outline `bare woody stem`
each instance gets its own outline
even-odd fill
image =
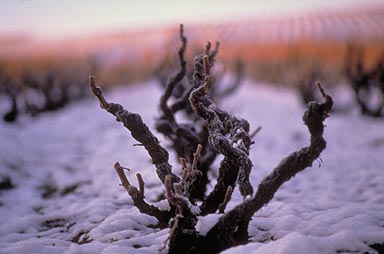
[[[216,41],[215,46],[214,50],[213,50],[207,53],[209,54],[207,54],[209,57],[209,62],[212,63],[214,62],[215,58],[219,51],[219,48],[220,44],[221,43],[217,42]]]
[[[206,244],[210,246],[211,250],[215,253],[232,246],[246,242],[248,237],[247,227],[252,216],[261,208],[271,200],[281,185],[306,168],[311,166],[314,160],[319,157],[321,153],[326,147],[326,142],[323,137],[324,126],[323,122],[331,110],[333,105],[332,97],[326,94],[319,84],[319,89],[326,101],[322,103],[310,102],[302,120],[306,124],[311,135],[311,141],[309,146],[302,149],[291,154],[282,160],[268,176],[262,180],[258,187],[257,191],[253,198],[244,201],[223,216],[219,221],[206,235]]]
[[[145,190],[144,185],[145,185],[142,177],[140,173],[137,173],[136,175],[139,185],[139,191],[143,197],[145,197],[144,192],[145,194]]]
[[[262,127],[260,126],[250,134],[250,137],[253,139],[262,129]]]
[[[120,162],[116,162],[114,165],[115,170],[120,180],[122,186],[126,189],[128,193],[130,192],[129,187],[130,189],[131,185],[126,176],[124,172],[123,167],[118,163]]]
[[[208,214],[216,211],[225,199],[225,194],[229,185],[233,188],[238,182],[240,192],[244,197],[253,193],[253,189],[249,181],[249,176],[252,166],[252,162],[248,156],[251,143],[251,139],[249,135],[249,124],[246,120],[237,118],[232,116],[226,112],[219,109],[208,96],[212,84],[212,80],[209,74],[210,70],[209,57],[206,55],[201,57],[201,62],[195,60],[195,77],[194,81],[197,88],[193,90],[189,98],[191,105],[194,110],[206,123],[208,127],[209,139],[209,144],[213,151],[224,155],[224,159],[220,165],[219,178],[214,190],[210,193],[201,206],[202,211],[202,215]],[[204,79],[204,83],[199,83]]]
[[[219,206],[219,213],[224,213],[224,211],[227,205],[231,198],[233,191],[233,190],[232,186],[228,186],[225,196],[223,203],[222,202]]]
[[[170,123],[175,123],[175,121],[173,113],[167,104],[168,100],[172,94],[173,91],[175,87],[184,77],[186,73],[186,62],[184,58],[184,55],[186,50],[187,40],[185,36],[184,35],[184,31],[182,23],[180,26],[180,38],[182,42],[182,45],[180,49],[179,48],[178,56],[181,67],[180,71],[172,78],[166,86],[165,91],[160,100],[160,108],[164,114],[163,118],[164,118],[170,121]]]
[[[139,209],[140,212],[156,217],[158,219],[160,227],[166,227],[169,221],[173,215],[170,211],[163,211],[152,205],[149,205],[144,199],[144,182],[140,174],[137,174],[137,178],[139,183],[139,189],[132,185],[130,183],[125,174],[122,166],[116,161],[114,168],[120,180],[121,184],[126,190],[133,201],[135,206]]]
[[[193,161],[191,167],[191,171],[196,170],[197,168],[197,164],[201,153],[202,147],[203,146],[199,144],[197,147],[197,148],[194,154],[193,155]]]
[[[210,75],[210,67],[211,67],[209,62],[209,58],[208,55],[205,55],[203,58],[203,62],[205,71],[205,75],[208,76]]]
[[[160,180],[164,183],[166,175],[172,175],[172,182],[178,182],[179,178],[172,173],[172,166],[168,163],[169,155],[166,149],[161,146],[159,141],[152,133],[144,122],[139,114],[132,113],[128,111],[122,106],[119,104],[111,103],[107,102],[100,87],[95,85],[95,79],[92,75],[89,78],[89,84],[92,91],[94,95],[98,98],[101,107],[111,114],[115,116],[118,122],[122,122],[124,126],[130,131],[132,137],[143,145],[152,159],[152,163],[155,165],[157,174]]]
[[[199,239],[198,233],[195,228],[197,222],[197,218],[195,214],[193,214],[190,208],[192,204],[190,202],[186,197],[174,191],[176,188],[172,184],[170,176],[167,176],[164,185],[166,189],[166,195],[169,203],[178,208],[178,212],[173,222],[174,224],[170,230],[169,241],[169,249],[168,254],[191,253],[190,250],[196,249],[197,243],[198,237]],[[177,186],[180,183],[176,183]]]
[[[189,168],[186,166],[186,162],[185,159],[181,158],[180,161],[182,166],[183,172],[181,183],[182,191],[183,189],[183,194],[186,198],[190,198],[191,196],[191,191],[195,186],[196,182],[200,181],[200,180],[202,176],[202,172],[201,171],[197,169],[197,166],[202,149],[202,145],[198,144],[196,150],[193,154],[193,160],[191,165]]]
[[[186,179],[188,174],[188,169],[187,167],[185,158],[180,158],[180,163],[182,167],[183,175],[182,173],[181,184],[185,184]]]
[[[172,185],[171,176],[166,176],[164,185],[166,190],[166,195],[169,202],[171,204],[179,209],[179,213],[183,215],[189,216],[192,214],[190,208],[191,204],[192,205],[188,199],[176,192],[179,192],[173,190],[179,188],[174,188],[175,183],[174,185],[173,183]],[[177,186],[180,183],[176,183]]]

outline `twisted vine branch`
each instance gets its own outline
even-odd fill
[[[172,167],[169,163],[169,155],[166,149],[161,146],[159,141],[152,133],[144,122],[139,114],[132,113],[128,111],[122,106],[120,104],[112,103],[107,102],[103,94],[101,87],[95,85],[95,79],[92,75],[89,78],[89,84],[91,89],[93,93],[98,99],[102,108],[111,114],[115,116],[118,122],[122,122],[124,126],[129,130],[133,138],[142,144],[147,151],[149,155],[152,159],[152,163],[155,165],[157,174],[160,180],[164,183],[166,175],[172,175],[172,182],[178,182],[180,178],[172,173]]]
[[[248,234],[247,229],[252,216],[260,209],[271,200],[281,185],[306,168],[311,166],[314,160],[319,157],[321,153],[326,147],[326,142],[323,137],[324,127],[323,122],[328,116],[333,106],[333,101],[332,97],[325,93],[319,82],[318,87],[325,100],[323,103],[313,102],[309,103],[308,107],[303,116],[303,120],[307,127],[311,136],[310,145],[298,151],[294,152],[282,160],[269,175],[262,180],[258,187],[255,195],[250,199],[244,201],[223,216],[219,221],[207,234],[204,242],[211,253],[217,253],[229,247],[244,243],[248,240]]]
[[[192,91],[189,99],[193,109],[200,117],[206,121],[207,125],[209,138],[208,138],[211,148],[216,152],[223,154],[225,157],[220,166],[218,181],[214,189],[205,200],[201,207],[203,215],[216,211],[225,198],[225,194],[229,186],[235,187],[236,181],[239,185],[239,190],[244,197],[253,193],[253,189],[249,181],[249,176],[252,166],[252,161],[248,158],[251,141],[249,133],[249,124],[246,120],[237,118],[224,111],[217,108],[214,103],[209,97],[208,94],[212,86],[212,79],[210,75],[210,65],[208,55],[204,55],[195,59],[195,68],[194,81],[197,88]]]

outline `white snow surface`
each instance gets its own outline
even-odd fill
[[[113,164],[118,160],[123,166],[132,168],[127,177],[136,185],[135,175],[140,171],[146,184],[146,199],[152,203],[164,190],[144,149],[131,138],[129,132],[110,115],[98,107],[97,99],[90,99],[72,105],[56,113],[48,113],[35,119],[23,118],[16,124],[0,123],[0,174],[10,177],[15,188],[0,191],[0,253],[56,254],[129,253],[160,253],[170,229],[159,229],[155,227],[157,219],[139,212],[126,192],[119,184],[119,180],[113,169]],[[250,243],[225,250],[224,254],[250,253],[296,254],[347,253],[378,253],[368,245],[384,242],[384,120],[363,117],[353,111],[347,114],[334,114],[326,120],[325,137],[328,143],[320,159],[281,187],[271,202],[254,215],[249,227]],[[282,158],[308,144],[309,136],[302,120],[304,109],[299,102],[295,93],[288,90],[247,82],[231,98],[227,98],[222,108],[249,120],[252,130],[262,125],[262,130],[257,135],[251,151],[251,158],[254,164],[251,179],[254,187],[274,168]],[[106,94],[107,100],[120,103],[133,112],[139,112],[151,128],[157,113],[157,104],[160,94],[160,87],[153,82],[116,89]],[[227,211],[243,200],[235,188],[233,197],[227,207]],[[180,168],[173,156],[174,172],[180,173]],[[45,186],[55,186],[56,191],[51,191]],[[167,144],[162,136],[158,135],[163,145]],[[162,201],[158,204],[165,209],[167,204]]]

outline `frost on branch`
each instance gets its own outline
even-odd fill
[[[150,205],[143,199],[145,198],[144,193],[144,182],[142,178],[141,174],[137,174],[137,178],[139,185],[139,189],[132,185],[127,178],[124,172],[124,169],[117,161],[114,166],[116,172],[120,180],[121,184],[127,191],[129,195],[132,199],[136,207],[143,213],[153,216],[157,218],[159,222],[159,226],[163,227],[167,226],[167,222],[172,218],[172,211],[164,211],[152,205]]]
[[[217,53],[218,47],[212,52],[208,43],[204,53],[195,57],[192,83],[182,96],[175,98],[173,90],[182,83],[186,72],[186,63],[184,59],[186,42],[181,25],[180,34],[182,45],[179,51],[180,70],[168,83],[160,100],[160,116],[155,127],[170,140],[171,147],[179,156],[182,175],[176,177],[168,160],[169,155],[167,150],[159,144],[159,140],[152,133],[139,115],[130,112],[118,104],[107,102],[100,87],[96,86],[94,76],[89,79],[91,90],[98,99],[102,108],[111,114],[129,130],[132,137],[143,145],[156,168],[157,175],[163,184],[170,210],[165,211],[147,203],[144,196],[144,182],[140,174],[137,174],[139,189],[132,185],[125,174],[122,166],[118,163],[113,165],[122,185],[126,190],[140,212],[156,217],[159,221],[159,226],[168,226],[170,230],[166,241],[169,253],[187,253],[191,254],[204,253],[217,253],[231,247],[248,242],[248,225],[253,215],[271,200],[281,185],[301,171],[310,166],[326,147],[326,142],[323,137],[324,121],[332,110],[333,100],[318,83],[318,88],[324,99],[324,103],[310,102],[303,116],[303,120],[310,133],[310,144],[284,158],[267,177],[262,180],[255,193],[250,181],[250,175],[253,164],[249,157],[252,138],[261,128],[257,128],[251,135],[248,121],[234,116],[220,108],[212,99],[212,90],[215,85],[212,74],[213,60]],[[212,191],[205,196],[206,185],[208,184],[207,173],[218,153],[222,155],[217,182]],[[209,230],[205,227],[204,232],[199,232],[198,217],[218,213],[222,214],[216,223]],[[244,198],[242,202],[229,211],[225,210],[236,186]],[[184,113],[190,121],[188,125],[179,123],[175,113],[180,111]]]
[[[156,166],[156,171],[161,181],[164,182],[167,175],[171,175],[174,182],[180,181],[178,177],[172,173],[172,168],[168,161],[169,159],[169,155],[166,149],[161,146],[159,141],[152,133],[144,122],[139,114],[132,113],[123,108],[120,104],[108,103],[104,97],[101,87],[95,85],[95,79],[92,75],[89,78],[89,84],[93,93],[98,99],[100,103],[100,107],[116,117],[116,120],[123,123],[124,127],[126,127],[130,132],[133,138],[142,144],[147,151],[152,160],[152,163]]]
[[[256,193],[251,199],[247,199],[220,218],[219,222],[208,232],[204,240],[207,247],[211,253],[215,253],[238,244],[245,243],[248,239],[248,235],[247,228],[252,216],[255,213],[272,199],[274,195],[282,184],[287,181],[298,173],[306,168],[311,166],[314,160],[319,157],[321,153],[326,147],[326,142],[323,137],[324,127],[323,121],[328,117],[333,105],[332,97],[325,93],[319,82],[318,84],[319,89],[326,102],[321,103],[310,102],[303,116],[303,120],[307,127],[310,133],[310,145],[292,153],[283,159],[267,177],[262,180],[257,189]]]
[[[160,115],[156,122],[156,129],[168,139],[171,147],[179,158],[183,158],[188,163],[192,163],[193,154],[197,146],[201,145],[201,149],[199,158],[195,163],[199,173],[190,185],[189,190],[191,197],[198,200],[204,199],[208,182],[208,173],[212,168],[212,164],[218,155],[208,143],[208,129],[206,124],[200,117],[196,115],[191,106],[189,98],[193,90],[200,86],[204,78],[204,67],[201,61],[202,56],[207,55],[212,67],[219,50],[219,43],[217,42],[212,50],[211,42],[206,45],[205,52],[195,59],[193,70],[188,70],[185,56],[187,45],[187,39],[184,34],[183,26],[181,24],[179,34],[181,45],[177,54],[179,63],[179,71],[166,82],[163,77],[158,77],[159,83],[163,84],[164,90],[159,103]],[[235,76],[233,83],[222,89],[212,89],[210,96],[216,101],[222,101],[225,97],[230,95],[240,86],[243,76],[243,64],[238,60],[236,64],[236,68],[234,72]],[[176,115],[183,115],[183,122],[177,119]]]
[[[190,96],[190,101],[194,110],[207,124],[209,144],[215,152],[222,154],[224,158],[220,165],[218,181],[214,189],[203,202],[202,207],[202,214],[214,213],[219,207],[224,200],[228,187],[234,188],[237,181],[241,193],[244,197],[253,193],[253,189],[249,181],[249,175],[252,167],[252,163],[248,156],[250,147],[252,143],[249,133],[249,124],[246,120],[237,118],[224,111],[220,110],[209,97],[208,94],[212,86],[212,78],[210,75],[210,65],[208,55],[195,57],[195,77],[194,81],[197,88],[193,90]]]

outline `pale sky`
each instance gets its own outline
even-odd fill
[[[27,32],[35,36],[50,37],[59,37],[84,35],[106,31],[117,31],[125,29],[138,28],[150,25],[160,25],[160,24],[197,22],[209,20],[217,21],[222,20],[230,20],[253,17],[277,16],[297,12],[304,12],[328,8],[341,8],[381,3],[384,0],[285,0],[220,0],[201,0],[187,1],[159,0],[155,1],[143,0],[107,0],[103,1],[93,0],[0,0],[0,33],[7,32]]]

